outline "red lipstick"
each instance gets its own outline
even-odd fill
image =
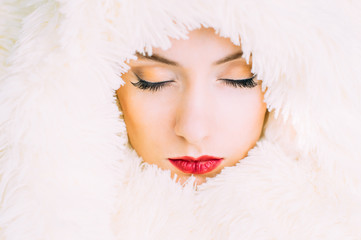
[[[219,165],[223,159],[223,158],[214,157],[212,156],[204,155],[197,158],[189,157],[191,156],[186,156],[174,158],[168,158],[168,159],[174,166],[180,170],[185,173],[198,174],[204,174],[210,172],[219,166]]]

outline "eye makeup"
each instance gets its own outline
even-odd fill
[[[223,81],[223,83],[229,86],[237,88],[252,88],[257,86],[259,84],[253,80],[257,76],[255,75],[254,74],[251,78],[241,79],[230,79],[224,78],[218,79]]]
[[[141,78],[135,73],[134,74],[138,80],[136,83],[131,82],[132,85],[142,90],[144,90],[157,91],[164,87],[168,84],[172,82],[174,82],[174,80],[170,80],[158,82],[150,82],[145,80]]]
[[[135,77],[133,82],[131,81],[133,86],[141,90],[155,92],[171,86],[175,82],[184,77],[184,69],[178,64],[176,64],[164,67],[163,65],[154,65],[154,62],[164,62],[158,60],[160,59],[158,55],[154,55],[154,57],[140,57],[140,64],[132,66],[132,72]],[[245,61],[242,57],[242,51],[233,55],[229,56],[224,60],[218,62],[217,66],[212,66],[212,70],[216,81],[221,83],[222,85],[234,88],[253,88],[258,85],[258,81],[255,81],[255,75],[251,73],[252,64]],[[145,64],[144,62],[151,62],[152,65]]]
[[[133,86],[134,86],[142,90],[147,90],[155,92],[160,90],[165,87],[166,87],[173,82],[176,82],[173,80],[159,81],[155,82],[151,81],[148,81],[142,78],[136,73],[133,70],[133,72],[137,79],[137,82],[131,82]],[[257,86],[259,84],[253,79],[257,76],[255,75],[251,76],[253,77],[247,78],[238,79],[228,78],[220,78],[217,80],[222,81],[223,85],[224,84],[231,87],[238,88],[252,88]]]

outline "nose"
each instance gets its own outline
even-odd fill
[[[210,109],[211,105],[206,92],[203,87],[195,88],[190,89],[184,93],[180,102],[178,106],[176,117],[175,126],[174,130],[176,135],[183,138],[187,143],[197,147],[199,151],[204,141],[209,137],[210,131],[210,124],[211,118],[209,117]]]

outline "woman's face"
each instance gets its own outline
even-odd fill
[[[129,139],[132,146],[145,162],[156,165],[163,169],[170,169],[172,176],[177,175],[177,179],[182,183],[191,175],[195,176],[198,184],[203,183],[207,177],[214,177],[225,167],[234,165],[246,155],[260,137],[266,112],[266,106],[264,102],[259,80],[252,77],[251,68],[242,57],[242,50],[240,46],[236,46],[228,39],[220,37],[211,29],[202,29],[191,31],[187,40],[172,40],[172,46],[167,50],[154,48],[152,56],[146,56],[138,55],[138,59],[130,61],[130,70],[121,77],[127,83],[118,89],[117,93],[127,128]]]

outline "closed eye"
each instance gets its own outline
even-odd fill
[[[168,85],[169,83],[174,82],[174,80],[170,80],[158,82],[150,82],[140,78],[139,76],[135,74],[138,79],[139,80],[135,83],[131,82],[133,86],[134,86],[142,90],[158,91],[159,90]],[[254,80],[255,76],[257,75],[253,75],[251,78],[243,79],[228,79],[224,78],[220,79],[223,83],[229,86],[236,88],[253,88],[257,86],[258,85]]]
[[[158,82],[150,82],[140,78],[136,73],[135,75],[138,79],[139,80],[135,83],[131,82],[133,86],[134,86],[140,89],[144,90],[157,91],[164,87],[168,84],[175,81],[171,80],[170,80]]]
[[[229,86],[237,88],[252,88],[257,86],[258,85],[257,82],[254,81],[254,79],[256,76],[257,75],[253,75],[251,78],[243,79],[224,79],[226,78],[218,79],[223,81],[223,83]]]

